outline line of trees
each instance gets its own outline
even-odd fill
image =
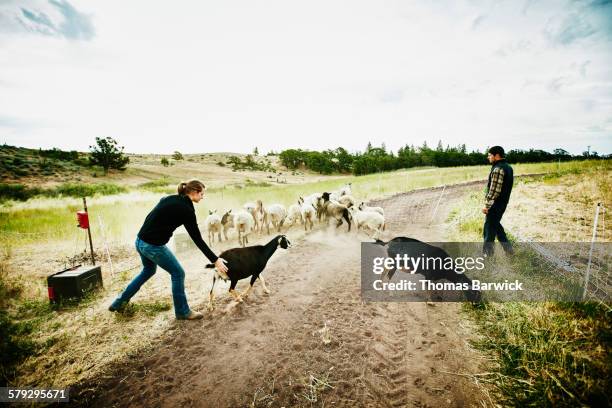
[[[350,153],[343,148],[331,149],[320,152],[297,149],[290,149],[282,151],[279,155],[282,164],[291,169],[305,167],[322,174],[341,173],[351,173],[355,175],[362,175],[385,171],[422,166],[432,166],[443,167],[480,165],[488,163],[486,152],[473,151],[468,152],[465,144],[452,147],[448,145],[445,148],[440,140],[436,148],[430,148],[425,141],[419,148],[412,145],[406,145],[400,148],[397,153],[386,149],[384,144],[380,147],[374,147],[369,143],[364,152]],[[507,160],[511,163],[562,161],[590,158],[599,158],[598,152],[585,152],[581,155],[572,155],[563,149],[555,149],[553,153],[537,149],[522,150],[514,149],[506,153]]]

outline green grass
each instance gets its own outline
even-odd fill
[[[55,341],[53,337],[43,342],[31,340],[31,335],[41,328],[42,324],[53,316],[53,308],[48,301],[20,299],[22,288],[20,282],[9,281],[6,276],[6,272],[3,266],[0,272],[0,387],[12,381],[16,374],[16,368],[21,362],[29,357],[40,353],[52,346]],[[8,307],[9,302],[18,302],[17,311],[9,312]]]
[[[487,380],[500,392],[498,403],[504,406],[563,407],[589,406],[594,407],[611,406],[609,391],[612,387],[612,362],[610,346],[612,342],[612,321],[609,307],[595,303],[514,303],[487,304],[479,309],[465,308],[479,325],[482,338],[475,343],[476,347],[492,354],[499,367]]]
[[[265,204],[280,203],[287,206],[295,203],[299,197],[315,192],[336,190],[348,182],[352,182],[353,194],[359,201],[367,201],[374,198],[418,189],[486,179],[490,166],[471,166],[452,168],[419,168],[357,177],[353,176],[334,177],[323,181],[299,184],[287,184],[270,186],[266,183],[246,183],[238,189],[233,187],[208,189],[204,200],[195,207],[201,224],[210,209],[224,210],[241,208],[245,202],[261,199]],[[0,206],[0,245],[6,245],[8,240],[12,246],[17,247],[51,239],[73,245],[79,231],[75,227],[75,213],[82,208],[82,200],[70,197],[40,197],[23,202],[9,201]],[[96,195],[88,201],[94,243],[101,238],[100,219],[103,224],[107,238],[122,243],[131,242],[147,214],[162,196],[174,192],[172,180],[161,179],[145,186],[140,191],[104,196]],[[518,164],[514,166],[516,174],[594,170],[601,166],[610,165],[610,160],[560,163]],[[99,187],[91,185],[93,194],[113,191],[114,187]],[[476,229],[476,224],[466,228]],[[160,192],[155,189],[165,190]]]
[[[175,189],[179,183],[179,179],[173,179],[168,177],[164,177],[159,179],[143,183],[138,185],[139,188],[150,191],[157,192],[169,192]]]
[[[37,197],[92,197],[98,195],[114,195],[128,191],[125,187],[109,183],[90,184],[76,183],[65,183],[53,188],[28,187],[21,184],[12,184],[0,183],[0,203],[10,200],[19,201],[25,201]]]

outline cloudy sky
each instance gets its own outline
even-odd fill
[[[368,141],[394,149],[406,144],[462,144],[476,150],[498,143],[508,148],[564,148],[575,154],[590,148],[604,154],[612,153],[612,0],[566,1],[532,0],[484,1],[288,0],[146,1],[0,0],[0,143],[21,146],[86,150],[98,135],[114,137],[131,152],[249,152],[257,145],[262,152],[293,147],[321,149],[343,146],[352,151],[363,150]]]

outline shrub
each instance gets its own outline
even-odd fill
[[[109,195],[121,193],[128,191],[125,187],[109,183],[93,184],[66,183],[59,186],[55,189],[56,193],[64,196],[81,197],[90,197],[96,195]]]

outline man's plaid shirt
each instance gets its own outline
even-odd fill
[[[490,186],[485,199],[485,206],[489,210],[499,196],[502,190],[502,186],[505,174],[504,170],[500,167],[495,167],[492,172],[491,177],[491,181]]]

